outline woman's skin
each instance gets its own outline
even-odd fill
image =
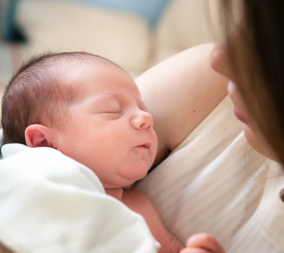
[[[234,112],[236,116],[244,125],[244,133],[249,144],[257,151],[261,154],[273,160],[274,161],[279,162],[273,151],[267,143],[265,139],[260,132],[258,127],[254,121],[252,116],[249,114],[244,101],[241,95],[237,85],[237,84],[233,82],[237,79],[233,72],[229,62],[226,50],[226,44],[223,42],[218,44],[213,48],[211,56],[211,64],[214,69],[219,73],[225,76],[231,80],[228,84],[228,93],[234,105]],[[284,202],[284,194],[280,197]],[[249,88],[250,83],[244,85]]]
[[[234,112],[236,116],[244,125],[244,131],[246,138],[251,146],[257,151],[261,154],[277,162],[277,159],[267,143],[261,134],[251,115],[249,115],[247,108],[236,83],[237,78],[234,73],[230,65],[230,61],[229,60],[225,42],[221,42],[214,47],[212,51],[211,58],[211,64],[213,68],[219,73],[231,80],[228,84],[227,89],[228,89],[228,93],[234,105]],[[246,83],[245,86],[249,89],[249,83]],[[246,79],[249,80],[249,78]]]
[[[139,77],[136,81],[141,92],[142,96],[149,111],[154,116],[154,125],[158,138],[158,151],[154,166],[158,164],[188,136],[208,115],[225,97],[229,93],[231,99],[234,104],[234,112],[237,118],[244,123],[244,132],[247,140],[254,149],[265,156],[275,161],[278,161],[273,152],[262,136],[257,126],[254,122],[252,116],[250,116],[236,84],[233,82],[237,79],[233,72],[227,55],[225,43],[223,42],[215,45],[209,44],[197,46],[182,52],[170,58],[154,67]]]
[[[210,64],[210,54],[215,44],[207,44],[194,47],[184,51],[166,60],[147,71],[135,80],[139,88],[145,104],[154,119],[154,128],[158,137],[158,149],[155,161],[154,166],[158,164],[186,138],[213,110],[227,95],[227,89],[228,79],[214,71]]]

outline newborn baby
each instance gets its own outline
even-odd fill
[[[193,250],[199,249],[203,252],[224,252],[222,248],[212,236],[204,234],[197,234],[189,239],[185,248],[165,227],[160,215],[157,210],[145,195],[133,189],[123,188],[145,177],[155,158],[157,146],[157,139],[153,126],[153,118],[148,112],[141,99],[138,88],[132,78],[121,68],[108,60],[101,57],[85,53],[63,53],[59,54],[48,54],[34,58],[24,65],[12,79],[7,87],[2,104],[2,124],[6,143],[15,142],[25,144],[31,147],[48,147],[56,149],[91,169],[99,178],[107,194],[121,201],[132,210],[142,215],[146,221],[154,237],[161,245],[160,253],[173,252],[198,252]]]

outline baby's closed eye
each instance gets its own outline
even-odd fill
[[[115,102],[111,103],[107,103],[101,106],[100,106],[97,108],[99,113],[103,113],[114,114],[122,113],[122,109],[123,109],[121,105]]]
[[[100,112],[103,113],[122,113],[122,111],[121,110],[117,111],[107,110],[109,111]]]
[[[120,118],[122,116],[123,112],[120,108],[119,110],[117,109],[105,109],[107,110],[103,110],[99,112],[99,115],[101,115],[101,117],[107,120],[111,120]]]

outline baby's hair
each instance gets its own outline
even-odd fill
[[[32,124],[51,124],[49,126],[64,127],[66,123],[67,108],[74,100],[79,91],[80,86],[68,85],[64,85],[66,81],[60,77],[59,73],[64,63],[89,61],[104,64],[110,64],[119,67],[114,63],[102,57],[84,52],[71,52],[69,53],[57,53],[59,54],[45,53],[34,56],[29,60],[23,64],[10,80],[6,88],[2,101],[2,125],[4,137],[4,143],[20,143],[26,145],[25,136],[25,129]]]

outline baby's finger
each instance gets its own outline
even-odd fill
[[[225,253],[225,251],[223,248],[213,236],[209,234],[205,233],[200,233],[192,236],[187,240],[186,244],[186,248],[198,248],[202,249],[207,250],[207,252]]]
[[[182,249],[179,253],[209,253],[212,251],[204,250],[206,249],[196,248],[186,248]]]

